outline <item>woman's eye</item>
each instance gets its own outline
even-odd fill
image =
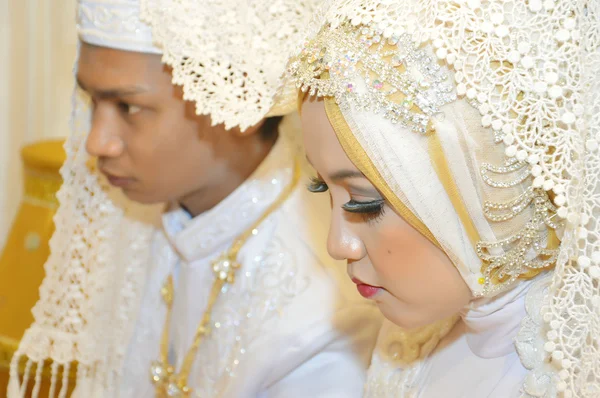
[[[308,190],[313,193],[320,193],[328,191],[328,187],[325,183],[325,182],[315,177],[312,177],[310,182],[307,187]]]
[[[133,105],[123,102],[119,102],[117,105],[121,112],[131,115],[135,114],[141,111],[141,107]]]
[[[341,207],[347,212],[360,215],[361,219],[366,222],[377,222],[384,215],[385,209],[385,201],[381,199],[365,202],[360,202],[352,199]]]

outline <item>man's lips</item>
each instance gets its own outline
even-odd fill
[[[134,182],[134,179],[129,177],[123,177],[114,175],[106,171],[101,169],[101,171],[105,176],[110,184],[116,187],[123,188],[125,188]]]
[[[357,285],[357,289],[359,293],[360,294],[364,297],[367,298],[371,298],[381,291],[381,287],[374,286],[363,283],[363,282],[356,278],[352,278],[352,281]]]

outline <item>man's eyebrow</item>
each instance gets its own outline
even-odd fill
[[[100,98],[107,99],[122,97],[139,94],[149,91],[149,89],[145,87],[139,86],[128,86],[116,88],[100,89],[91,89],[85,86],[85,84],[78,78],[76,78],[77,84],[82,90],[95,95]]]

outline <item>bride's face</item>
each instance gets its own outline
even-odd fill
[[[328,192],[331,197],[332,215],[328,241],[328,251],[334,259],[348,259],[347,272],[355,283],[360,294],[375,301],[384,315],[397,325],[407,328],[419,327],[450,316],[461,310],[471,299],[471,292],[462,278],[447,256],[392,209],[375,187],[356,167],[346,155],[327,119],[323,104],[319,101],[308,101],[303,105],[302,116],[304,138],[308,159],[319,174],[308,188],[314,192]]]

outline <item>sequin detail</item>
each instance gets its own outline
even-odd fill
[[[383,33],[369,28],[361,28],[353,27],[349,24],[344,24],[338,29],[331,30],[325,29],[312,41],[306,43],[300,55],[293,59],[289,67],[290,74],[294,79],[298,88],[312,95],[335,97],[339,105],[343,108],[351,106],[381,114],[390,120],[418,133],[427,133],[430,129],[430,118],[439,112],[440,107],[457,99],[448,77],[448,72],[436,62],[435,58],[425,50],[417,48],[409,34],[384,38]]]

